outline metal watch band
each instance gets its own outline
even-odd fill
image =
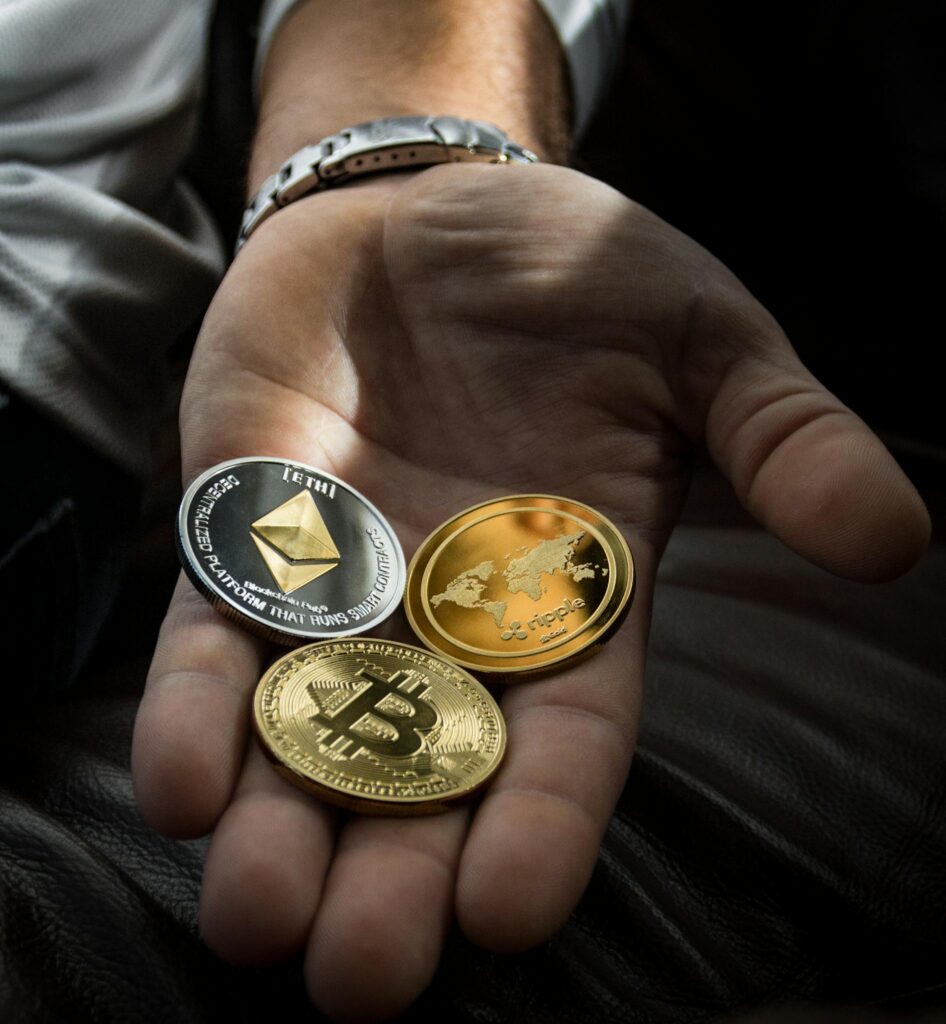
[[[245,209],[236,246],[237,253],[256,228],[280,208],[305,195],[339,185],[364,174],[454,162],[532,163],[537,161],[535,154],[511,141],[498,127],[487,123],[446,116],[406,116],[381,119],[344,129],[296,152],[261,187]]]

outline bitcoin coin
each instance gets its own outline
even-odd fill
[[[530,494],[504,497],[469,508],[442,525],[421,544],[408,569],[405,608],[412,628],[425,645],[462,665],[485,672],[510,673],[539,670],[573,657],[610,637],[628,609],[634,586],[634,564],[627,542],[611,522],[586,504],[560,497]]]
[[[265,752],[285,778],[323,799],[358,812],[394,815],[423,814],[441,811],[483,787],[497,769],[505,751],[506,731],[500,710],[485,688],[464,670],[419,647],[367,638],[315,643],[286,654],[267,670],[255,691],[254,727]]]
[[[275,458],[254,457],[227,461],[208,470],[192,482],[181,500],[176,541],[182,566],[193,584],[222,614],[266,638],[286,644],[359,634],[377,626],[400,605],[405,576],[403,552],[394,532],[378,510],[365,497],[335,476],[305,465]]]

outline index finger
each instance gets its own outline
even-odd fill
[[[245,749],[250,719],[250,696],[261,674],[266,645],[217,613],[182,575],[179,579],[162,627],[135,725],[132,753],[132,775],[136,797],[143,816],[153,827],[170,836],[188,838],[209,833],[227,805],[236,784]]]

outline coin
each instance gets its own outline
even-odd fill
[[[404,605],[412,628],[425,645],[459,664],[485,672],[510,673],[538,670],[571,658],[608,638],[627,612],[634,585],[633,558],[624,537],[608,519],[583,503],[560,497],[528,494],[499,498],[463,511],[433,532],[421,545],[409,566]]]
[[[403,552],[395,534],[380,512],[359,492],[335,476],[306,465],[272,457],[249,457],[224,462],[206,471],[189,485],[180,505],[177,533],[178,551],[184,570],[196,588],[224,615],[268,639],[287,644],[351,635],[368,631],[389,616],[400,604],[405,577]]]
[[[279,772],[295,784],[325,800],[359,812],[394,815],[423,814],[441,811],[483,787],[497,769],[505,751],[506,731],[500,710],[485,688],[461,668],[418,647],[368,638],[320,642],[283,655],[262,677],[254,699],[254,724],[260,742]]]

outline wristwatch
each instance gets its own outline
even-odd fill
[[[237,253],[256,228],[280,208],[305,195],[339,185],[361,175],[450,162],[532,163],[538,160],[535,154],[511,141],[502,130],[488,123],[446,116],[405,116],[385,118],[347,128],[293,154],[261,187],[245,209],[236,246]]]

